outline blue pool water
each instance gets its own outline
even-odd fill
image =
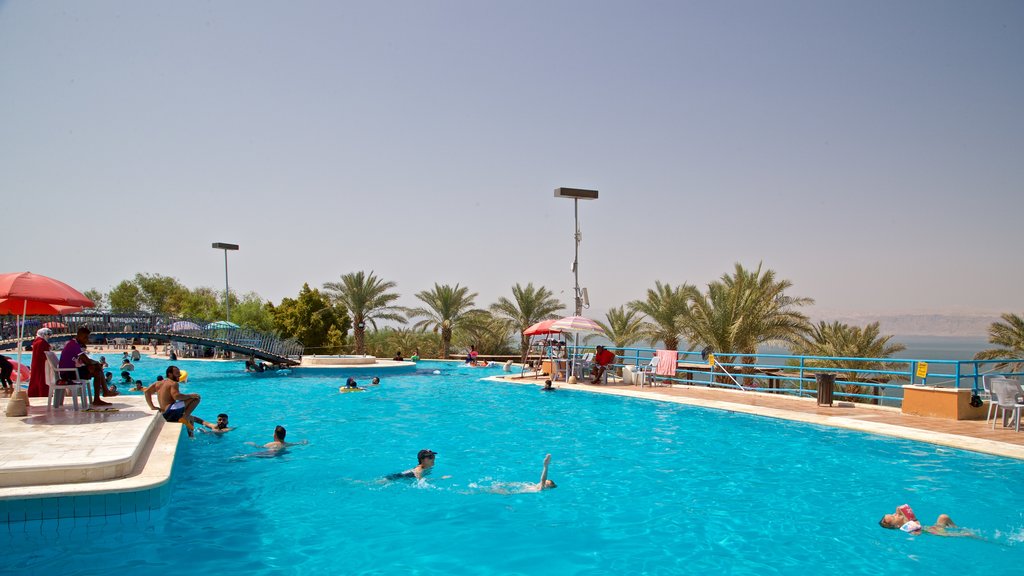
[[[240,363],[179,362],[191,375],[187,390],[204,395],[198,414],[210,418],[225,410],[238,429],[224,436],[180,441],[169,506],[149,514],[9,525],[4,562],[10,574],[213,573],[219,574],[676,574],[680,573],[807,574],[911,573],[940,570],[955,574],[1019,574],[1024,557],[1024,462],[833,429],[663,403],[568,391],[540,392],[536,387],[479,381],[500,371],[424,362],[416,373],[385,378],[381,386],[362,393],[338,394],[343,377],[253,377],[242,372]],[[914,537],[877,527],[880,516],[906,501],[929,522],[941,511],[978,530],[985,540]],[[550,476],[560,487],[537,494],[499,495],[485,489],[496,482],[537,481],[545,452],[553,455]],[[421,447],[439,452],[434,474],[426,483],[378,483],[380,476],[412,467]],[[275,459],[234,457],[254,451],[245,441],[268,442],[275,424],[287,426],[289,441],[310,441]],[[136,374],[161,372],[166,362],[144,359]]]

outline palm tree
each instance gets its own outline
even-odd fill
[[[429,329],[441,335],[441,359],[447,358],[449,351],[453,330],[466,318],[467,314],[474,312],[473,307],[476,293],[470,294],[467,287],[461,287],[457,284],[453,287],[449,285],[435,285],[431,291],[422,291],[416,294],[416,298],[425,303],[426,307],[417,308],[407,311],[410,318],[424,318],[413,326],[417,329]]]
[[[732,275],[727,274],[709,284],[705,295],[694,291],[692,301],[682,315],[683,333],[693,348],[707,346],[719,352],[733,352],[754,357],[759,345],[767,343],[794,343],[800,341],[810,328],[808,318],[796,309],[801,306],[813,303],[813,299],[789,296],[785,293],[793,284],[787,280],[777,280],[774,270],[763,271],[760,263],[756,270],[748,271],[737,263]]]
[[[470,313],[460,322],[458,331],[454,333],[453,341],[460,345],[467,346],[474,343],[481,354],[509,354],[512,349],[510,345],[512,333],[511,325],[507,319],[498,317],[488,311],[478,310]]]
[[[871,323],[863,328],[838,322],[828,323],[822,321],[812,327],[809,334],[793,346],[794,352],[800,355],[851,358],[887,358],[906,349],[903,344],[891,343],[892,335],[881,336],[878,322]],[[809,359],[804,362],[805,366],[813,367],[834,368],[849,371],[842,378],[849,382],[868,382],[873,380],[877,383],[877,377],[868,376],[857,370],[887,370],[887,363],[877,361],[820,359]],[[868,392],[868,386],[844,385],[844,389],[849,393],[863,394]]]
[[[564,305],[556,300],[552,292],[544,287],[535,288],[531,282],[524,288],[518,283],[512,287],[513,300],[502,297],[495,303],[490,306],[490,310],[495,314],[506,319],[511,329],[519,333],[521,340],[521,361],[525,361],[529,345],[529,339],[523,333],[526,329],[540,321],[555,317],[555,313],[564,309]]]
[[[621,349],[631,346],[644,338],[644,322],[640,312],[620,306],[609,310],[606,314],[606,322],[596,321],[604,329],[605,335],[611,342],[612,346],[619,349],[619,354],[623,353]],[[589,342],[599,335],[592,334],[585,337],[584,342]]]
[[[360,271],[343,275],[340,282],[329,282],[324,284],[324,288],[337,302],[345,307],[352,316],[357,354],[365,354],[365,342],[364,338],[366,322],[377,329],[376,320],[390,320],[405,324],[406,319],[402,314],[406,309],[392,305],[399,298],[399,294],[390,291],[397,287],[395,282],[380,280],[372,271],[368,274]]]
[[[981,351],[974,356],[975,360],[1018,359],[1024,358],[1024,318],[1012,313],[1005,313],[1001,315],[1002,322],[993,322],[989,327],[989,343],[999,347]],[[1020,362],[1001,362],[996,364],[996,369],[1001,370],[1010,367],[1013,372],[1021,371],[1024,366],[1024,361]]]
[[[679,348],[679,338],[683,331],[682,316],[686,310],[688,301],[697,295],[696,287],[685,283],[676,288],[656,280],[655,289],[648,289],[646,300],[638,300],[632,301],[627,304],[629,310],[646,315],[649,321],[644,323],[641,330],[642,336],[647,338],[652,346],[656,345],[659,341],[664,342],[666,349],[675,350]]]

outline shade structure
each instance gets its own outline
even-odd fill
[[[222,320],[210,323],[205,326],[205,329],[209,330],[214,329],[219,329],[223,330],[228,329],[237,329],[241,326],[229,321]]]
[[[33,302],[55,304],[66,306],[91,307],[95,306],[93,302],[83,294],[74,288],[58,280],[29,272],[0,274],[0,299],[6,299],[16,304],[20,302]]]
[[[587,333],[596,333],[605,334],[604,329],[593,320],[582,316],[570,316],[554,321],[549,328],[562,332]]]
[[[9,299],[5,298],[0,300],[0,314],[33,315],[51,315],[68,314],[82,311],[83,306],[72,306],[14,299]]]
[[[95,304],[82,293],[70,286],[58,280],[29,272],[0,274],[0,299],[11,312],[24,316],[28,314],[29,304],[46,304],[66,307],[91,307]],[[18,362],[20,363],[22,346],[20,342],[24,337],[24,325],[19,330]],[[16,389],[20,394],[21,373],[19,370]],[[17,310],[20,304],[21,310]]]
[[[560,330],[551,329],[552,324],[556,322],[559,319],[549,319],[537,323],[524,330],[523,334],[526,336],[542,335],[560,333]]]
[[[565,332],[570,332],[574,333],[574,348],[575,352],[572,356],[572,365],[571,372],[575,375],[576,361],[576,357],[578,354],[578,334],[583,333],[593,333],[604,334],[605,330],[593,320],[582,316],[568,316],[554,322],[551,326],[552,329],[556,329]]]
[[[170,330],[174,332],[181,332],[195,330],[200,330],[203,328],[201,326],[193,322],[189,321],[176,321],[170,325]]]

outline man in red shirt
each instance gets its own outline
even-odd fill
[[[614,362],[616,355],[602,346],[597,346],[594,360],[593,373],[594,377],[591,383],[596,384],[600,381],[605,371],[610,364]]]

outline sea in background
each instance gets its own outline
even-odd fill
[[[906,349],[894,355],[894,358],[918,360],[971,360],[976,353],[991,347],[986,338],[980,337],[946,336],[911,336],[894,336],[891,341],[905,345]],[[775,346],[764,346],[758,351],[763,354],[791,354],[785,347]],[[608,345],[611,343],[606,338],[596,336],[587,340],[586,346],[594,346],[599,344]],[[687,345],[684,341],[680,346],[681,350],[687,350]],[[659,343],[658,348],[663,347],[663,343]],[[643,343],[636,347],[644,347]]]

